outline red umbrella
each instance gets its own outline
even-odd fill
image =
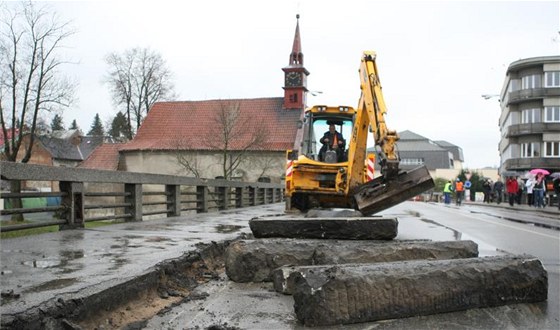
[[[550,172],[544,169],[533,169],[529,171],[529,173],[537,175],[538,174],[549,175],[550,173]]]

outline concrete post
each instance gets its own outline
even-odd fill
[[[143,212],[142,207],[142,184],[125,184],[125,192],[130,195],[125,196],[125,202],[132,204],[125,208],[125,213],[131,214],[127,221],[142,221]]]
[[[249,187],[249,188],[250,206],[254,206],[257,205],[257,196],[258,188],[253,187]]]
[[[237,187],[235,188],[236,204],[236,208],[241,208],[245,206],[244,199],[243,200],[245,189],[246,188],[241,187]]]
[[[268,188],[262,188],[263,196],[263,205],[268,203],[268,197],[269,195]]]
[[[219,208],[220,210],[224,210],[228,209],[228,202],[229,202],[228,198],[229,192],[227,188],[228,187],[216,187],[216,189],[218,193],[218,197],[220,205]]]
[[[196,187],[197,191],[197,213],[207,213],[208,211],[208,190],[206,186],[198,186]]]
[[[58,227],[62,230],[80,228],[84,228],[84,188],[82,182],[72,182],[62,181],[59,183],[60,191],[68,193],[62,198],[61,204],[66,207],[65,216],[67,223]]]
[[[177,216],[181,216],[181,196],[180,185],[166,185],[165,187],[166,191],[167,201],[169,209],[167,213],[167,217]]]

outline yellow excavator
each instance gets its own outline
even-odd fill
[[[371,215],[400,203],[434,187],[434,183],[426,167],[422,166],[409,171],[399,169],[399,159],[396,144],[399,138],[397,132],[388,129],[385,120],[387,110],[383,96],[376,63],[376,53],[372,51],[363,52],[359,72],[361,87],[361,95],[357,108],[346,106],[331,106],[317,105],[305,110],[303,121],[301,139],[295,143],[297,149],[287,151],[286,181],[286,211],[297,209],[304,212],[314,208],[350,208],[358,210],[365,215]],[[370,130],[374,141],[381,175],[368,182],[364,173],[368,136]],[[322,135],[332,124],[343,140],[331,146],[332,142],[323,144]]]

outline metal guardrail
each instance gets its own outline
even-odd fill
[[[284,200],[284,185],[262,182],[249,182],[229,181],[221,179],[203,179],[180,176],[74,168],[58,167],[10,162],[0,162],[0,173],[2,180],[14,180],[22,182],[22,188],[29,181],[44,181],[58,183],[60,192],[1,192],[0,197],[4,202],[17,199],[54,197],[60,199],[60,204],[52,206],[2,209],[0,215],[4,216],[18,214],[24,215],[34,213],[54,213],[55,217],[46,218],[32,223],[4,225],[0,226],[2,232],[56,225],[61,229],[83,228],[86,222],[105,220],[143,221],[147,216],[164,215],[168,217],[180,216],[182,212],[190,211],[199,213],[280,202]]]

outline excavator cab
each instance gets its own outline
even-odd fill
[[[328,163],[335,163],[346,162],[348,158],[347,139],[351,134],[353,125],[353,117],[349,115],[335,116],[328,114],[320,114],[316,116],[312,113],[308,113],[307,120],[307,125],[309,128],[304,139],[305,148],[302,148],[303,154],[308,158],[316,161]],[[339,147],[334,148],[328,143],[323,145],[320,141],[329,130],[329,125],[334,125],[336,132],[340,133],[344,139],[343,144]]]

